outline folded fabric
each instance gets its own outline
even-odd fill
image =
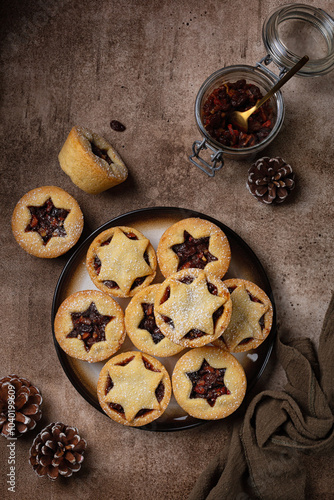
[[[266,500],[303,500],[306,495],[307,480],[300,453],[307,451],[314,453],[324,453],[334,449],[334,385],[333,370],[334,348],[334,293],[322,326],[317,355],[310,338],[303,338],[285,342],[278,336],[276,342],[277,357],[286,372],[287,382],[284,391],[264,391],[253,398],[246,411],[244,418],[235,421],[229,445],[224,448],[197,480],[188,500],[245,500],[250,498]]]

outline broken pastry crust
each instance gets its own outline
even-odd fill
[[[229,323],[232,311],[232,304],[228,290],[218,277],[203,270],[191,268],[183,270],[173,274],[162,283],[156,295],[154,307],[156,322],[163,334],[173,342],[185,347],[200,347],[216,340],[224,331]]]
[[[117,352],[124,341],[125,337],[124,314],[120,305],[110,296],[100,291],[94,290],[86,290],[74,293],[65,299],[60,306],[55,317],[54,328],[56,338],[60,346],[69,356],[89,362],[97,362],[105,360]],[[72,320],[73,316],[79,317],[81,312],[84,322],[86,321],[85,314],[94,303],[97,312],[97,316],[104,318],[104,326],[103,328],[105,340],[100,340],[93,343],[88,351],[85,347],[85,343],[81,338],[81,334],[76,337],[71,336],[71,333],[75,327],[75,321]]]
[[[270,333],[273,321],[273,308],[270,299],[260,287],[250,281],[241,279],[230,279],[223,282],[230,292],[232,303],[232,316],[228,326],[220,338],[219,337],[213,344],[233,352],[244,352],[258,347],[267,337]]]
[[[159,266],[165,278],[180,270],[187,268],[204,268],[206,272],[214,274],[221,278],[224,276],[228,269],[231,258],[231,252],[228,240],[224,232],[216,225],[206,219],[196,218],[189,218],[178,221],[167,229],[162,236],[159,242],[157,250],[157,255]],[[177,252],[182,251],[182,245],[186,244],[190,245],[194,243],[194,249],[191,253],[191,258],[184,263],[183,267]],[[196,251],[196,242],[199,247]]]
[[[96,287],[105,292],[116,297],[131,297],[151,283],[155,277],[157,264],[155,251],[149,240],[139,231],[133,228],[124,226],[119,226],[108,229],[99,234],[93,241],[90,246],[87,253],[86,264],[88,272],[92,280]]]
[[[84,191],[90,194],[97,194],[121,183],[127,179],[128,171],[123,161],[115,149],[104,138],[93,132],[83,127],[74,126],[70,132],[58,156],[59,162],[62,169],[71,179],[75,185]]]
[[[104,366],[100,373],[97,388],[98,399],[103,410],[110,418],[123,425],[136,427],[146,425],[161,416],[167,407],[171,396],[171,383],[169,375],[162,363],[152,356],[136,351],[128,351],[112,357]]]
[[[236,410],[240,405],[245,395],[247,383],[245,373],[243,367],[235,357],[226,350],[211,346],[206,346],[187,351],[177,362],[173,372],[172,379],[173,393],[178,403],[186,412],[194,417],[207,420],[225,418]],[[206,362],[211,371],[218,370],[225,370],[223,375],[224,383],[227,389],[226,394],[222,394],[215,398],[213,405],[210,405],[207,399],[201,395],[197,395],[192,382],[191,377],[201,370],[204,362]],[[205,385],[205,377],[201,384]]]
[[[13,212],[12,219],[12,228],[13,234],[17,242],[26,252],[37,257],[44,258],[55,258],[65,253],[76,244],[82,232],[84,224],[84,220],[82,212],[76,200],[64,190],[55,186],[42,186],[26,193],[18,202]],[[47,242],[43,241],[41,234],[37,231],[32,229],[37,219],[32,223],[33,217],[31,210],[42,208],[48,203],[50,199],[53,206],[53,210],[66,213],[61,222],[61,235],[58,228],[50,223],[49,225],[53,232],[53,234]],[[54,214],[50,214],[50,220],[53,218]]]

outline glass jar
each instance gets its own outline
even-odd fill
[[[242,65],[228,66],[217,71],[208,77],[200,88],[195,101],[195,117],[198,128],[203,138],[193,143],[192,154],[188,159],[210,176],[214,176],[216,171],[223,167],[224,158],[235,159],[243,159],[252,158],[270,144],[280,131],[283,124],[285,113],[284,101],[281,91],[276,92],[269,102],[274,113],[275,123],[269,135],[262,141],[252,147],[234,148],[223,145],[210,136],[203,123],[203,105],[211,92],[225,83],[245,79],[247,83],[254,84],[259,87],[263,95],[267,93],[280,78],[303,56],[307,54],[310,59],[295,75],[307,77],[323,76],[334,68],[334,20],[323,10],[312,6],[300,4],[291,4],[279,8],[272,12],[264,22],[262,35],[267,55],[254,66]],[[211,150],[210,163],[200,156],[201,152],[207,148]],[[279,70],[278,76],[266,67],[272,62],[277,66]]]

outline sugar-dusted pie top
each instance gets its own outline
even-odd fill
[[[27,252],[37,257],[46,258],[54,258],[63,254],[73,247],[78,240],[83,229],[84,221],[82,212],[77,202],[71,195],[61,188],[54,186],[43,186],[34,189],[26,193],[18,202],[13,212],[12,221],[12,230],[15,238],[19,245]]]
[[[247,383],[245,373],[242,366],[232,354],[223,349],[211,346],[205,346],[198,348],[192,349],[183,354],[176,364],[172,376],[173,391],[178,404],[192,416],[206,420],[223,418],[229,415],[239,407],[245,395]]]
[[[97,388],[99,401],[103,410],[113,419],[124,425],[137,426],[143,425],[159,417],[167,407],[171,396],[171,382],[166,368],[155,358],[139,351],[128,351],[113,357],[107,362],[101,371]]]
[[[256,347],[262,343],[269,333],[272,325],[273,311],[271,302],[263,290],[250,281],[239,279],[224,280],[224,283],[230,291],[232,302],[232,316],[229,324],[222,336],[216,343],[224,342],[228,350],[232,352],[238,352],[248,350]]]
[[[99,234],[94,240],[90,246],[88,251],[86,260],[88,271],[96,286],[102,290],[113,295],[125,297],[134,295],[137,291],[150,283],[154,278],[156,270],[156,258],[154,250],[149,240],[141,233],[133,228],[123,226],[109,229]]]
[[[195,217],[183,219],[170,226],[164,233],[159,242],[157,250],[157,257],[162,274],[166,277],[180,270],[192,268],[205,269],[206,272],[214,274],[221,278],[225,275],[229,266],[231,258],[231,252],[229,242],[224,232],[215,224],[205,219]]]
[[[216,276],[207,274],[205,271],[197,269],[187,269],[173,274],[163,282],[155,300],[155,311],[157,323],[165,335],[175,342],[185,346],[197,346],[206,344],[217,338],[226,327],[229,321],[231,313],[231,303],[228,290]]]
[[[163,377],[163,373],[159,371],[153,371],[146,368],[141,353],[139,352],[133,355],[133,357],[125,366],[115,364],[109,366],[108,371],[109,375],[113,382],[113,386],[105,397],[105,403],[114,403],[119,404],[124,408],[125,417],[128,421],[132,421],[138,412],[142,409],[151,409],[160,410],[160,404],[156,398],[155,391]]]
[[[55,336],[61,348],[69,355],[75,358],[90,362],[98,362],[107,359],[119,349],[125,338],[124,314],[120,305],[109,295],[97,290],[82,290],[74,293],[68,296],[61,304],[56,314],[54,324]]]

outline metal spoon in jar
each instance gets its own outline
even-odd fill
[[[269,99],[297,72],[306,64],[309,59],[310,58],[306,55],[301,59],[279,80],[270,91],[257,102],[255,106],[247,110],[242,112],[238,111],[233,111],[229,117],[231,122],[242,130],[246,132],[248,131],[248,118],[258,109]]]

